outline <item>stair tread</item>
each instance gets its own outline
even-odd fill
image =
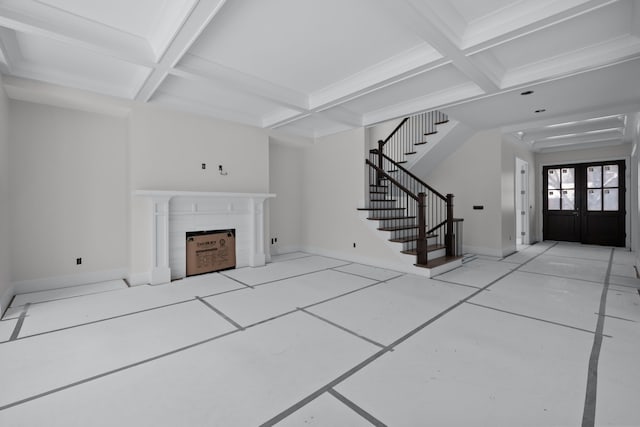
[[[413,236],[405,237],[401,238],[389,239],[390,242],[399,243],[406,243],[418,240],[418,236]],[[437,234],[431,234],[426,236],[426,239],[434,238],[438,236]]]
[[[419,227],[416,225],[408,225],[406,226],[386,227],[377,228],[379,229],[377,230],[384,231],[399,231],[412,229],[416,229]]]
[[[418,153],[415,151],[411,151],[413,152],[408,152],[404,154],[406,155],[412,155]]]
[[[375,217],[369,217],[366,219],[371,220],[375,220],[379,221],[388,220],[395,220],[410,219],[414,219],[417,217],[413,216],[399,216],[397,217],[387,217],[383,218]]]
[[[447,119],[444,120],[435,122],[434,124],[437,125],[448,123],[450,121]]]
[[[400,207],[382,208],[366,207],[364,208],[359,208],[356,210],[363,211],[397,211],[406,210],[406,208]]]
[[[437,129],[436,131],[428,132],[429,133],[424,133],[425,136],[433,135],[438,133]]]
[[[422,145],[427,144],[427,141],[422,142],[414,143],[414,145]]]
[[[456,261],[464,257],[460,256],[443,256],[445,257],[440,257],[432,260],[428,260],[427,264],[414,264],[415,266],[423,268],[435,268],[446,264],[452,262]]]
[[[432,252],[438,250],[447,248],[445,247],[447,246],[440,244],[433,244],[435,245],[431,245],[427,246],[427,252]],[[413,249],[409,250],[405,250],[401,251],[401,253],[411,255],[417,255],[417,251],[416,249]]]

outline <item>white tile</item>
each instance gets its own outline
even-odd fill
[[[544,254],[521,267],[521,271],[524,271],[543,274],[589,281],[604,283],[605,278],[609,262],[576,258],[572,257],[563,257],[552,255],[548,252]]]
[[[563,257],[567,257],[580,258],[586,260],[594,260],[608,262],[611,254],[611,248],[608,247],[584,245],[575,243],[559,242],[559,243],[547,251],[544,255]]]
[[[406,275],[399,278],[329,302],[310,308],[310,311],[359,334],[382,344],[389,345],[394,341],[457,302],[476,291],[475,289],[440,282],[413,275]]]
[[[258,285],[264,283],[280,280],[303,274],[306,274],[340,266],[347,264],[347,262],[318,256],[312,256],[279,262],[270,263],[263,267],[250,268],[250,267],[227,271],[223,273],[248,285]]]
[[[9,340],[13,332],[18,321],[16,317],[15,319],[11,320],[4,320],[0,321],[0,342],[3,342]]]
[[[502,262],[477,259],[460,267],[435,277],[437,279],[451,282],[479,287],[485,286],[495,280],[517,267],[516,265]]]
[[[302,313],[297,313],[203,345],[55,393],[5,410],[0,412],[0,425],[95,426],[256,426],[277,415],[308,395],[324,386],[350,368],[373,354],[378,348]]]
[[[581,421],[587,374],[588,357],[593,341],[593,335],[532,320],[517,317],[465,304],[437,321],[336,387],[338,391],[387,425],[396,427],[421,425],[426,421],[433,426],[528,426],[579,425]]]
[[[0,387],[0,406],[5,405],[116,369],[231,331],[235,328],[199,301],[195,301],[133,315],[58,332],[14,341],[4,344],[0,353],[0,376],[9,387]]]
[[[596,407],[596,426],[635,426],[640,425],[640,406],[638,402],[640,398],[640,391],[638,387],[640,383],[640,369],[638,369],[638,354],[640,354],[640,323],[614,319],[606,317],[605,322],[605,333],[612,335],[612,338],[605,338],[602,343],[598,366],[598,383]]]
[[[629,277],[613,275],[610,276],[609,280],[610,284],[620,285],[636,289],[640,289],[640,279],[633,278]]]
[[[633,320],[640,323],[640,296],[637,292],[633,293],[618,290],[614,288],[609,290],[607,294],[606,314],[609,315],[623,318]]]
[[[515,272],[491,286],[490,291],[481,293],[472,298],[470,302],[541,319],[556,322],[578,328],[595,331],[600,302],[603,286],[590,282],[551,276],[545,276],[521,272]]]
[[[624,264],[633,266],[638,260],[638,253],[630,251],[626,249],[622,248],[616,248],[614,252],[614,256],[613,261],[614,264]]]
[[[303,426],[326,427],[369,427],[372,425],[361,416],[329,394],[325,393],[277,424],[278,427],[298,427]]]
[[[126,283],[122,280],[109,281],[84,285],[70,287],[57,289],[46,291],[30,293],[16,295],[12,302],[11,307],[21,306],[27,303],[36,303],[80,296],[90,294],[105,292],[118,289],[123,289],[127,288]]]
[[[271,262],[279,262],[306,257],[313,256],[309,254],[304,252],[291,252],[289,253],[279,254],[271,256]]]
[[[329,270],[314,273],[241,291],[214,296],[205,300],[210,303],[242,326],[247,326],[297,309],[347,292],[367,286],[376,282],[372,280]]]
[[[625,277],[638,280],[637,278],[636,271],[633,265],[625,264],[612,264],[611,273],[612,275]]]
[[[392,278],[397,277],[403,274],[396,271],[389,270],[365,265],[359,264],[350,264],[346,266],[336,268],[336,270],[352,274],[366,277],[377,281],[381,281],[388,280]]]
[[[205,295],[244,287],[230,279],[217,274],[203,276],[198,276],[191,280],[179,281],[168,284],[156,286],[139,286],[125,289],[44,303],[30,306],[19,337],[73,326],[79,324],[106,319],[130,313],[153,308],[177,302],[191,299],[200,293]]]
[[[540,252],[529,250],[520,251],[513,254],[507,257],[502,260],[504,262],[518,264],[523,264],[528,261],[540,254]]]

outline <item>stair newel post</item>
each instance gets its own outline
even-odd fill
[[[417,253],[417,264],[422,265],[427,265],[427,254],[426,223],[426,195],[423,191],[418,194],[418,210],[417,214],[418,218],[418,230]]]
[[[446,255],[449,256],[454,256],[454,242],[453,219],[453,194],[446,194],[446,233],[445,237]]]
[[[384,170],[383,165],[383,150],[385,143],[383,140],[379,140],[378,143],[378,167],[380,170]],[[377,174],[377,185],[381,185],[382,177],[382,176],[379,171]]]

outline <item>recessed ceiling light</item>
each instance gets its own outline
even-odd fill
[[[546,111],[546,109],[539,109],[534,111],[536,113],[541,113]]]
[[[522,94],[520,95],[524,95],[523,96],[532,94],[535,92],[532,90],[528,90],[520,93]]]

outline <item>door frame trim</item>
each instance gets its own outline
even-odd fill
[[[631,204],[631,193],[637,190],[637,186],[631,186],[631,172],[630,168],[631,162],[631,158],[628,154],[627,156],[616,156],[597,158],[588,157],[584,158],[577,157],[563,161],[540,162],[536,162],[536,193],[535,197],[536,203],[536,228],[537,240],[542,241],[543,237],[543,191],[544,187],[543,176],[543,171],[546,166],[564,166],[577,165],[594,162],[625,161],[625,204],[626,208],[625,219],[625,227],[626,233],[625,244],[625,248],[628,249],[632,247],[632,237],[634,230],[631,229],[631,210],[634,209]]]

